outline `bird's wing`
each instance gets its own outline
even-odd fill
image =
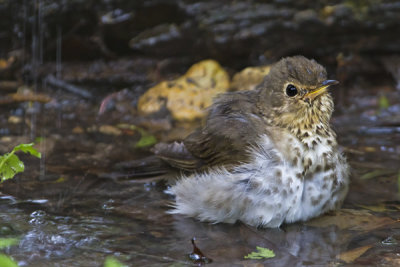
[[[246,162],[248,159],[247,147],[255,141],[260,133],[265,129],[265,123],[254,104],[254,99],[256,96],[254,91],[248,91],[244,92],[237,92],[225,94],[217,99],[210,108],[204,127],[195,131],[186,138],[182,143],[162,144],[155,147],[154,153],[174,167],[186,170],[193,171],[207,168],[213,166],[231,166],[241,162]]]
[[[188,151],[183,142],[175,142],[173,143],[158,143],[152,150],[156,156],[173,167],[176,168],[189,171],[193,171],[201,168],[203,164],[201,160],[193,155],[192,153]]]

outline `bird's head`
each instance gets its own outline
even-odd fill
[[[258,88],[260,95],[258,105],[260,109],[264,111],[265,116],[270,119],[272,124],[281,127],[307,129],[312,129],[319,125],[328,126],[333,109],[333,102],[331,97],[327,90],[328,86],[339,83],[336,80],[327,80],[327,73],[324,67],[319,64],[314,60],[310,60],[302,56],[296,56],[282,59],[273,66],[270,72],[265,78]]]

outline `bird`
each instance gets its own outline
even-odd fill
[[[314,60],[301,56],[284,57],[273,65],[261,83],[254,90],[229,92],[219,95],[208,109],[204,125],[186,137],[183,141],[168,144],[162,143],[155,146],[153,151],[157,157],[170,166],[184,171],[169,188],[168,192],[176,197],[169,214],[181,214],[204,222],[217,223],[235,223],[239,221],[251,226],[269,228],[279,227],[283,224],[305,221],[332,210],[340,208],[348,191],[350,169],[346,159],[339,149],[335,133],[329,124],[334,107],[333,100],[328,90],[330,86],[338,84],[338,80],[328,80],[326,69]]]

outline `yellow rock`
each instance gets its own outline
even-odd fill
[[[138,109],[141,114],[147,115],[159,111],[164,105],[170,111],[174,119],[183,121],[191,120],[203,117],[206,108],[211,105],[214,97],[219,94],[227,91],[229,87],[229,76],[225,70],[214,60],[205,60],[193,65],[186,74],[173,81],[164,81],[149,89],[145,94],[141,96],[138,102]]]
[[[22,118],[18,116],[13,116],[13,115],[8,118],[8,122],[12,124],[18,124],[22,122]]]
[[[251,90],[255,88],[258,84],[262,82],[263,78],[269,73],[271,65],[265,65],[267,66],[253,67],[248,67],[233,76],[231,87],[232,90],[236,91],[247,90]]]
[[[122,131],[116,127],[111,125],[101,125],[99,128],[99,132],[103,134],[109,135],[113,135],[117,136],[122,134]]]

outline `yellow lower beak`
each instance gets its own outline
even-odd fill
[[[321,86],[305,94],[304,99],[312,100],[316,98],[318,96],[322,94],[327,91],[327,89],[329,86],[338,84],[339,82],[335,80],[325,80],[321,85]]]

